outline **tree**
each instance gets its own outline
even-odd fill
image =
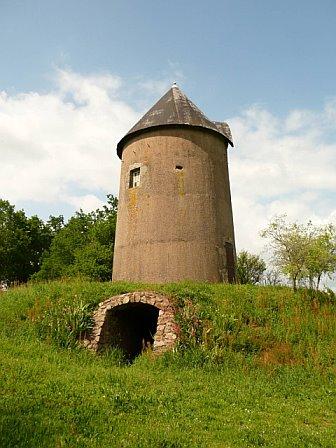
[[[28,234],[28,224],[27,219],[23,211],[15,211],[15,207],[11,205],[8,201],[0,200],[0,280],[5,281],[24,281],[29,275],[30,264],[27,255],[30,242]]]
[[[260,256],[251,254],[246,251],[243,251],[238,254],[236,264],[236,271],[237,279],[238,283],[243,284],[255,284],[260,282],[263,273],[266,269],[266,265],[264,261]]]
[[[105,245],[96,240],[92,240],[87,244],[75,251],[75,258],[74,262],[69,270],[70,275],[83,275],[92,279],[106,281],[111,279],[112,269],[112,253],[110,245]]]
[[[309,285],[312,289],[314,286],[318,291],[322,276],[325,275],[330,278],[336,270],[336,228],[332,225],[328,225],[323,227],[317,228],[315,236],[309,242],[305,266],[307,272],[307,276],[309,280]]]
[[[299,282],[308,279],[311,288],[314,284],[314,280],[318,290],[321,278],[324,274],[329,276],[336,271],[336,245],[335,228],[331,225],[324,227],[318,227],[309,222],[306,225],[294,223],[287,223],[285,214],[284,216],[277,217],[269,224],[268,228],[262,231],[261,235],[270,240],[270,245],[273,250],[273,257],[274,263],[281,271],[285,275],[291,280],[294,291],[296,291]]]
[[[54,237],[64,226],[64,219],[63,215],[58,215],[60,216],[49,216],[49,220],[47,222],[47,226],[50,230],[52,236]]]
[[[9,282],[24,282],[28,280],[30,276],[39,270],[43,254],[49,249],[53,236],[53,232],[51,227],[48,223],[46,224],[36,216],[27,218],[23,210],[16,211],[14,206],[4,200],[0,200],[0,281]],[[52,218],[56,220],[59,218]]]
[[[113,195],[108,195],[108,205],[93,212],[85,213],[81,210],[74,215],[56,234],[50,247],[50,251],[44,255],[41,269],[38,273],[34,275],[34,279],[53,279],[63,277],[81,275],[98,280],[107,280],[111,278],[113,253],[117,211],[117,200]]]
[[[304,268],[306,259],[309,240],[309,228],[308,230],[303,226],[296,223],[287,223],[285,214],[276,218],[269,224],[268,228],[261,232],[261,236],[269,239],[272,250],[273,248],[274,262],[275,264],[282,272],[284,274],[290,278],[294,291],[297,290],[298,283],[304,276]]]

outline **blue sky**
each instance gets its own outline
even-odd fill
[[[0,0],[0,191],[2,196],[31,214],[36,213],[46,219],[51,213],[68,216],[80,207],[89,210],[102,204],[107,193],[118,194],[120,162],[115,154],[116,143],[154,102],[176,81],[188,96],[213,120],[227,120],[231,127],[236,147],[230,153],[230,169],[235,225],[238,249],[261,251],[263,244],[258,233],[275,214],[286,213],[291,220],[311,220],[318,224],[336,221],[336,38],[336,0],[282,2],[270,0],[191,1],[47,0]]]
[[[50,89],[49,73],[54,65],[67,65],[81,74],[107,71],[130,80],[138,78],[160,79],[169,75],[174,67],[185,75],[184,88],[209,114],[229,116],[254,103],[260,103],[281,114],[293,108],[319,109],[326,98],[334,95],[336,74],[336,4],[334,0],[313,1],[309,0],[284,1],[264,0],[197,1],[125,0],[92,1],[82,0],[34,0],[28,1],[0,0],[1,66],[0,80],[2,88],[18,91]]]

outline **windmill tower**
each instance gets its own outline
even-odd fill
[[[122,160],[118,211],[112,280],[124,280],[161,283],[188,280],[216,282],[233,282],[235,274],[235,245],[227,155],[228,144],[233,146],[230,128],[226,123],[212,122],[194,105],[175,84],[167,92],[117,144],[117,154]]]

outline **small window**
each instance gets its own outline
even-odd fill
[[[183,166],[181,165],[176,165],[175,168],[177,170],[183,170]]]
[[[129,188],[131,188],[138,187],[140,184],[140,168],[134,168],[136,169],[132,169],[130,172]]]

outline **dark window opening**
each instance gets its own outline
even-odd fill
[[[228,278],[228,282],[230,283],[234,283],[235,281],[235,264],[234,253],[233,244],[228,242],[225,243],[226,259],[227,272]]]
[[[107,312],[106,319],[102,329],[103,335],[102,346],[106,347],[110,346],[120,348],[124,354],[126,359],[131,361],[148,348],[152,347],[154,342],[154,338],[157,328],[157,323],[159,312],[157,307],[139,302],[122,305],[116,307]]]
[[[135,168],[130,171],[129,186],[129,188],[133,188],[139,186],[140,184],[140,168]]]
[[[177,170],[183,170],[183,166],[181,165],[176,165],[175,168]]]

